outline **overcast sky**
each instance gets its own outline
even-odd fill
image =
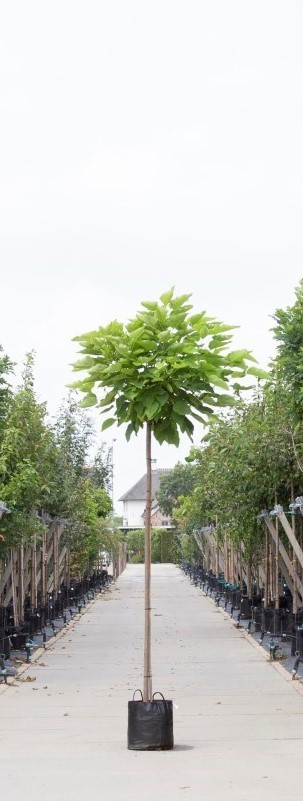
[[[36,349],[37,390],[53,414],[73,377],[69,366],[77,352],[70,339],[77,333],[135,314],[141,300],[153,299],[174,284],[179,292],[192,292],[194,307],[240,327],[234,342],[252,350],[264,368],[274,351],[270,316],[276,308],[294,302],[294,288],[303,275],[302,262],[303,111],[302,94],[303,60],[302,38],[303,0],[154,0],[153,4],[135,0],[13,0],[2,5],[0,39],[1,111],[0,253],[1,257],[1,342],[12,359],[20,364],[26,350]],[[126,445],[121,430],[107,435],[117,437],[114,450],[116,498],[144,473],[144,442],[140,437]],[[158,467],[170,467],[189,450],[186,442],[180,449],[154,447]]]

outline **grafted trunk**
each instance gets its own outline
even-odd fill
[[[144,702],[152,699],[152,680],[151,657],[151,516],[152,494],[151,448],[151,423],[147,421],[146,428],[146,455],[147,477],[146,503],[145,526],[145,615],[144,638],[144,672],[143,695]]]

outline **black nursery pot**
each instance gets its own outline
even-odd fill
[[[164,699],[162,693],[154,693],[152,700],[147,702],[143,701],[143,697],[140,690],[141,696],[141,700],[133,700],[128,702],[128,749],[133,750],[167,750],[172,749],[174,745],[173,730],[173,701]],[[161,699],[155,699],[155,695],[162,695]]]

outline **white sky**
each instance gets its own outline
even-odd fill
[[[13,0],[2,5],[0,38],[1,114],[0,190],[1,326],[0,341],[13,360],[20,363],[26,350],[37,350],[37,391],[53,413],[58,407],[68,381],[73,380],[69,366],[77,351],[70,339],[76,334],[112,320],[132,317],[142,300],[155,298],[173,284],[179,292],[192,292],[195,309],[203,309],[226,322],[241,325],[234,342],[252,350],[264,368],[274,350],[270,330],[273,310],[293,302],[294,288],[303,275],[302,262],[303,111],[302,94],[303,60],[302,40],[303,0],[154,0],[153,4],[135,0]],[[141,437],[127,445],[121,431],[106,436],[115,436],[115,497],[119,496],[144,473],[144,443]],[[154,448],[158,468],[171,466],[188,452],[187,441],[178,452],[174,447]]]

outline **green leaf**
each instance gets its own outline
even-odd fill
[[[205,313],[203,312],[191,316],[190,318],[189,316],[189,322],[194,325],[197,323],[203,323],[205,320]]]
[[[150,399],[146,404],[146,410],[147,416],[149,420],[152,420],[159,411],[160,409],[160,405],[158,401],[156,400]]]
[[[169,305],[168,304],[171,300],[173,296],[174,291],[174,287],[173,287],[168,291],[163,293],[160,297],[161,302],[165,305]]]
[[[141,339],[142,335],[145,333],[144,328],[141,324],[140,327],[138,327],[132,331],[131,331],[129,339],[130,341],[130,345],[133,346],[137,341]]]
[[[127,441],[129,441],[132,433],[134,432],[134,428],[132,423],[129,423],[129,424],[126,429],[125,436]]]
[[[207,377],[208,382],[213,385],[228,390],[229,388],[228,383],[225,381],[219,376],[215,374],[208,374]]]
[[[195,412],[191,411],[190,414],[191,416],[199,422],[205,425],[205,418],[204,418],[200,415]],[[211,413],[212,410],[211,409],[209,413]]]
[[[237,382],[236,382],[232,384],[234,390],[238,392],[244,390],[246,391],[254,388],[254,385],[242,385]]]
[[[97,396],[93,393],[89,393],[84,397],[85,398],[78,403],[81,408],[85,408],[93,406],[97,404]]]
[[[226,357],[228,363],[234,363],[236,364],[245,360],[256,362],[256,359],[251,355],[250,351],[249,351],[245,349],[241,349],[243,350],[239,350],[231,351]]]
[[[266,380],[270,380],[271,377],[269,373],[259,368],[255,367],[251,367],[247,370],[247,374],[252,375],[257,378]]]
[[[75,371],[79,371],[83,370],[88,369],[94,365],[95,363],[95,359],[90,356],[86,356],[86,357],[79,360],[73,364],[73,370]]]
[[[101,429],[103,431],[110,427],[117,422],[115,418],[107,418],[103,423]]]
[[[142,300],[141,305],[149,310],[154,311],[157,309],[158,305],[156,301],[143,301]]]
[[[219,394],[217,398],[217,405],[221,407],[224,406],[235,406],[237,405],[237,401],[233,396],[225,394]]]
[[[189,413],[189,405],[185,401],[181,399],[177,399],[174,403],[173,406],[173,410],[179,414],[184,414],[184,415]]]
[[[117,392],[116,388],[113,389],[105,395],[105,397],[100,401],[99,406],[102,407],[106,406],[111,403],[116,398]]]
[[[172,424],[171,421],[161,421],[159,425],[155,424],[153,428],[154,435],[157,441],[161,444],[165,442],[177,446],[179,445],[179,436],[177,426]]]
[[[171,299],[171,304],[172,308],[177,310],[182,308],[186,302],[186,301],[190,299],[192,295],[189,293],[190,294],[185,294],[177,297],[172,300]],[[188,304],[188,309],[192,308],[192,306]]]

